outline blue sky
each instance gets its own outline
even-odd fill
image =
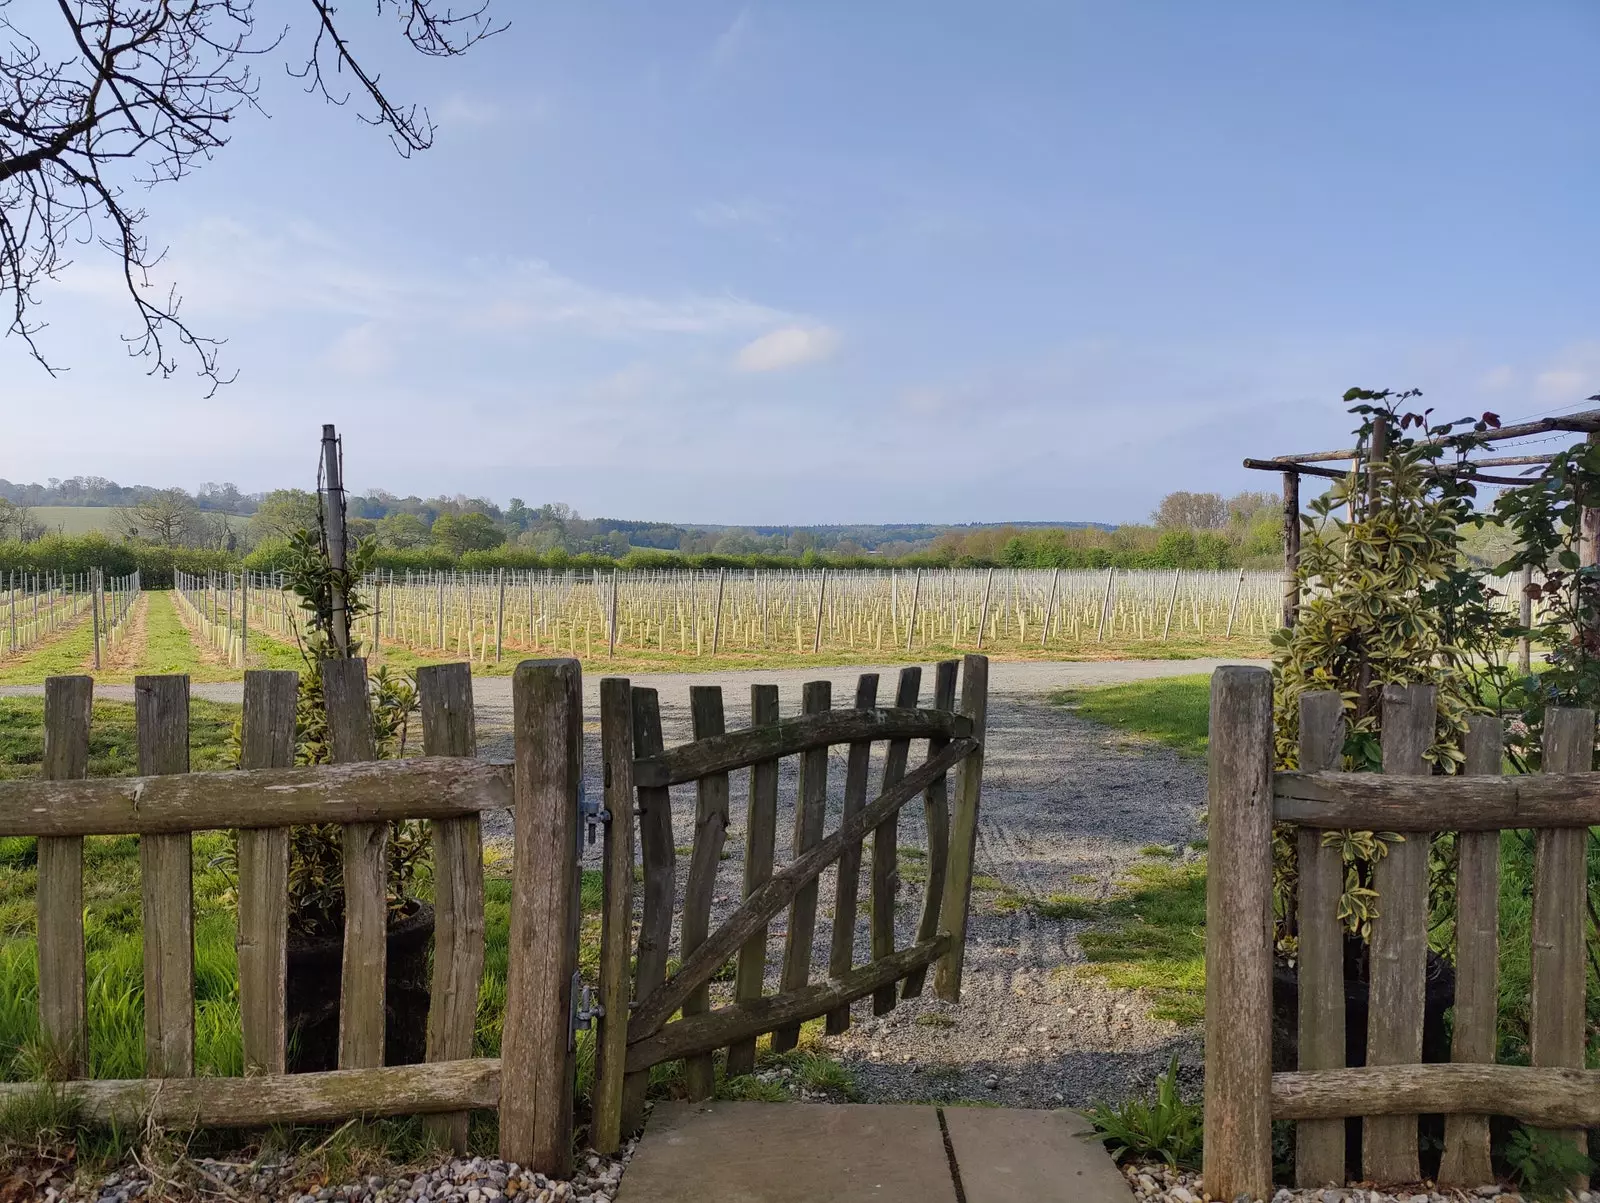
[[[1169,489],[1277,488],[1240,458],[1345,444],[1345,387],[1418,387],[1448,417],[1492,408],[1508,418],[1572,406],[1600,388],[1596,199],[1600,194],[1600,9],[1574,4],[1000,3],[498,3],[512,28],[459,61],[420,60],[351,6],[351,27],[396,94],[428,105],[440,129],[435,148],[406,162],[349,111],[324,107],[273,68],[263,82],[268,118],[242,120],[227,151],[188,181],[150,194],[151,226],[198,329],[229,338],[224,358],[241,376],[211,399],[190,375],[151,381],[116,341],[130,326],[105,262],[89,251],[45,298],[46,348],[72,371],[51,381],[13,339],[0,341],[0,476],[24,480],[83,473],[161,485],[232,479],[248,490],[311,482],[320,422],[340,424],[351,486],[569,501],[585,514],[729,523],[1142,519]]]

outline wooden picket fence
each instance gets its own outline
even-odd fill
[[[462,663],[419,670],[423,757],[376,761],[364,660],[323,664],[333,765],[294,767],[296,673],[256,671],[245,674],[241,771],[189,773],[189,682],[186,676],[143,676],[134,681],[139,777],[86,779],[93,681],[86,676],[47,680],[43,781],[0,782],[0,835],[38,837],[38,935],[40,1028],[63,1080],[56,1087],[95,1121],[176,1126],[245,1126],[424,1113],[439,1136],[464,1149],[467,1110],[499,1107],[501,1156],[555,1175],[571,1169],[575,1056],[570,1006],[577,961],[581,748],[581,683],[577,661],[529,661],[515,671],[515,765],[476,760],[470,669]],[[144,947],[145,1080],[89,1080],[83,910],[83,837],[139,835]],[[336,1071],[285,1073],[288,827],[315,823],[341,824],[346,908]],[[239,982],[246,1078],[194,1077],[195,1025],[191,832],[237,828]],[[425,1065],[384,1066],[387,842],[392,820],[431,819],[435,886],[435,946]],[[512,806],[517,830],[504,1041],[499,1060],[471,1056],[485,946],[480,813]],[[0,1103],[39,1088],[37,1084],[0,1084]]]
[[[831,1033],[848,1028],[851,1002],[872,995],[877,1015],[920,993],[931,965],[938,996],[959,999],[981,787],[987,691],[987,658],[968,654],[960,665],[960,700],[957,708],[957,661],[936,665],[931,709],[918,709],[921,668],[902,669],[893,707],[878,707],[878,674],[861,675],[852,708],[833,709],[828,681],[804,685],[801,717],[780,720],[778,686],[752,686],[750,727],[728,732],[719,687],[691,689],[694,742],[664,750],[657,693],[618,677],[602,680],[601,721],[605,779],[604,898],[592,1143],[607,1154],[640,1122],[649,1070],[658,1063],[683,1058],[689,1097],[705,1099],[714,1091],[714,1050],[726,1048],[729,1077],[753,1071],[758,1036],[770,1032],[775,1050],[795,1048],[802,1022],[825,1015]],[[925,798],[927,875],[914,943],[896,950],[898,812],[918,794]],[[741,906],[710,931],[715,878],[729,824],[729,773],[750,771]],[[668,973],[678,883],[669,788],[693,782],[697,792],[693,843],[681,903],[677,972]],[[799,757],[798,793],[790,864],[774,867],[780,758]],[[817,931],[818,876],[838,863],[827,982],[810,982]],[[869,962],[853,964],[863,843],[872,836]],[[779,989],[765,994],[768,923],[787,907],[788,917]],[[842,811],[827,834],[829,747],[848,744]],[[732,1003],[711,1009],[708,984],[730,958],[737,958]],[[632,931],[635,806],[644,881],[637,946]],[[868,801],[872,743],[886,740],[881,793]],[[927,740],[927,760],[908,772],[912,740]],[[956,773],[953,801],[946,786],[951,769]]]
[[[1436,691],[1432,686],[1387,686],[1383,693],[1382,775],[1337,773],[1345,734],[1340,697],[1334,691],[1306,694],[1300,703],[1299,772],[1273,772],[1272,678],[1264,668],[1222,668],[1213,676],[1210,719],[1209,856],[1206,946],[1205,1188],[1213,1198],[1271,1196],[1272,1120],[1296,1120],[1295,1165],[1300,1186],[1344,1185],[1347,1176],[1385,1184],[1419,1180],[1419,1115],[1445,1116],[1440,1182],[1470,1188],[1492,1181],[1488,1116],[1506,1116],[1583,1139],[1582,1128],[1600,1123],[1600,1070],[1584,1069],[1588,827],[1600,823],[1600,776],[1590,772],[1596,736],[1593,711],[1555,708],[1545,711],[1541,775],[1502,777],[1503,733],[1500,720],[1483,715],[1470,721],[1463,776],[1432,776],[1422,755],[1435,739]],[[1532,828],[1536,838],[1532,927],[1531,1066],[1496,1065],[1500,831]],[[1351,829],[1402,835],[1372,867],[1379,912],[1372,923],[1366,1065],[1346,1068],[1344,941],[1338,906],[1345,878],[1340,849],[1324,844],[1324,834]],[[1454,1022],[1449,1063],[1423,1064],[1430,836],[1457,831]],[[1273,821],[1298,826],[1298,1070],[1272,1073]],[[1346,1166],[1346,1117],[1362,1117],[1362,1165]]]

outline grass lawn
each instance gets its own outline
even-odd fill
[[[1059,692],[1051,697],[1055,704],[1067,706],[1086,719],[1142,735],[1196,756],[1204,755],[1207,747],[1210,677],[1205,673]]]

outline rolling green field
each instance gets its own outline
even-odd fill
[[[113,507],[73,506],[36,506],[28,509],[29,517],[51,533],[61,533],[71,537],[97,532],[109,534],[113,532],[118,511]],[[250,521],[247,516],[227,515],[228,524],[236,531],[243,531]]]

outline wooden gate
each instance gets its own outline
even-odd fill
[[[901,669],[894,706],[878,706],[878,674],[861,675],[852,709],[834,709],[827,680],[805,684],[801,717],[780,720],[778,686],[752,686],[750,727],[727,732],[720,687],[691,688],[694,742],[664,750],[657,693],[616,677],[601,681],[601,718],[605,787],[604,898],[593,1144],[608,1154],[641,1122],[649,1068],[661,1062],[684,1058],[688,1093],[698,1100],[713,1092],[713,1050],[726,1047],[729,1076],[752,1072],[758,1035],[771,1032],[775,1050],[795,1048],[803,1021],[826,1015],[830,1033],[847,1030],[851,1003],[872,994],[877,1015],[920,993],[930,964],[939,997],[959,1000],[981,784],[988,659],[968,654],[961,663],[959,708],[956,660],[936,665],[932,708],[918,708],[922,668]],[[926,880],[914,943],[895,948],[898,812],[919,793],[924,799],[928,837]],[[716,873],[729,825],[729,773],[750,770],[741,906],[710,931]],[[682,965],[668,973],[678,876],[669,789],[693,782],[698,794],[677,946]],[[774,871],[780,759],[800,758],[791,862]],[[838,863],[827,982],[810,982],[817,931],[817,878]],[[872,834],[870,893],[871,960],[857,967],[854,954],[863,840]],[[832,833],[826,833],[829,747],[849,745],[842,809]],[[765,994],[768,923],[788,907],[787,931],[778,993]],[[735,957],[734,1002],[712,1009],[709,997],[711,979]],[[636,816],[644,874],[637,945],[632,931]],[[881,791],[869,802],[872,743],[887,741]],[[926,760],[908,772],[912,741],[927,740]],[[957,770],[953,806],[946,791],[949,770]]]
[[[1347,1175],[1384,1184],[1419,1180],[1419,1115],[1445,1115],[1440,1182],[1470,1188],[1493,1181],[1488,1115],[1506,1116],[1583,1138],[1582,1128],[1600,1124],[1600,1070],[1585,1068],[1585,926],[1589,827],[1600,824],[1600,775],[1590,772],[1597,735],[1591,710],[1550,708],[1544,714],[1542,774],[1502,778],[1502,720],[1484,715],[1469,720],[1461,775],[1433,777],[1423,755],[1436,738],[1437,700],[1434,686],[1386,685],[1383,692],[1382,775],[1338,772],[1345,740],[1342,698],[1331,690],[1301,696],[1298,772],[1273,772],[1272,678],[1265,669],[1232,667],[1216,671],[1211,689],[1208,895],[1206,941],[1205,1187],[1214,1198],[1271,1196],[1273,1120],[1296,1120],[1295,1158],[1297,1186],[1343,1186]],[[1528,828],[1536,832],[1531,927],[1530,1066],[1496,1065],[1499,960],[1500,832]],[[1347,1067],[1343,923],[1338,913],[1346,869],[1329,834],[1353,829],[1385,833],[1388,852],[1372,866],[1377,908],[1371,931],[1368,1023],[1363,1066]],[[1449,1063],[1422,1064],[1426,999],[1430,841],[1437,832],[1457,832],[1454,1014]],[[1272,1073],[1273,821],[1295,824],[1298,850],[1298,1068]],[[1362,1117],[1362,1165],[1346,1165],[1346,1117]]]

